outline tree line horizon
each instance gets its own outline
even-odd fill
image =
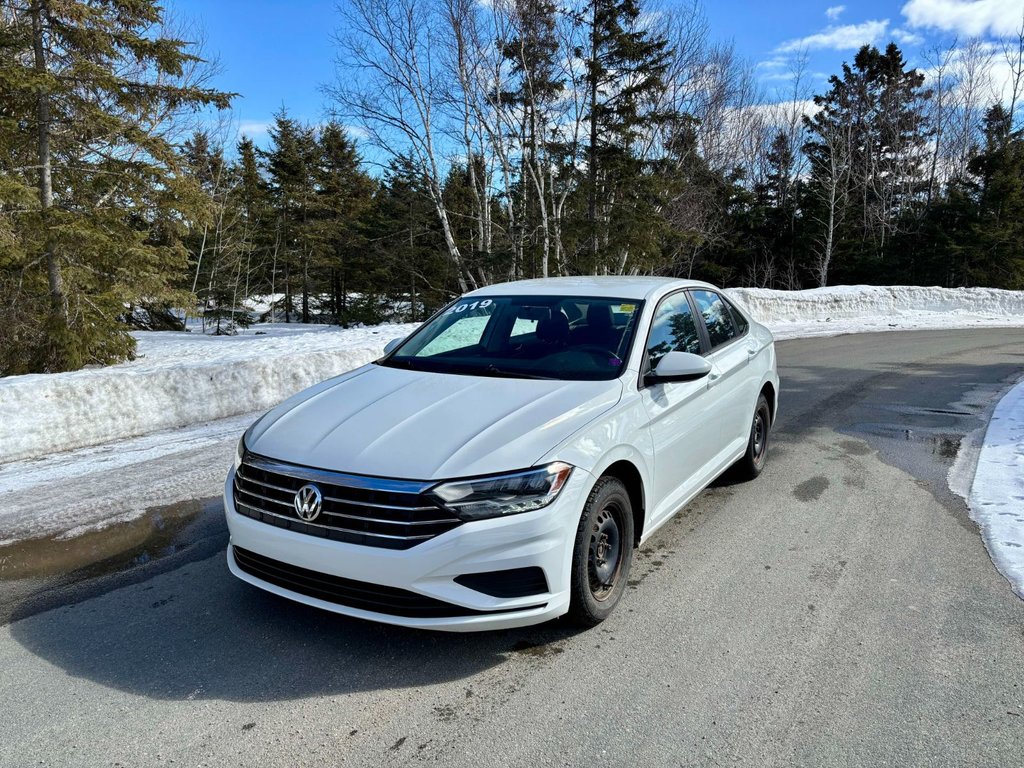
[[[717,43],[698,4],[657,5],[651,0],[492,0],[349,0],[341,5],[336,80],[322,89],[331,119],[313,126],[278,112],[265,149],[202,124],[210,108],[226,113],[234,96],[211,87],[214,70],[153,0],[3,0],[0,33],[0,375],[68,370],[132,358],[132,328],[180,328],[186,308],[211,333],[233,333],[253,319],[244,302],[267,294],[274,300],[265,320],[348,324],[421,320],[459,293],[496,282],[554,275],[645,274],[705,279],[716,284],[790,289],[852,283],[1024,288],[1024,140],[1018,106],[1024,87],[1024,32],[1001,41],[957,40],[919,54],[929,73],[911,67],[899,45],[864,46],[815,94],[808,83],[805,55],[794,55],[786,98],[766,104],[751,67],[729,44]],[[995,63],[1005,63],[1010,79],[998,93],[994,78]],[[369,172],[364,150],[383,164],[380,173]]]

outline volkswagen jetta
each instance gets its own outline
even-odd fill
[[[577,624],[594,625],[609,615],[625,590],[634,550],[727,468],[751,479],[762,471],[777,404],[778,382],[773,336],[719,289],[704,283],[657,278],[583,277],[525,281],[490,286],[464,295],[441,310],[407,338],[390,343],[381,359],[296,394],[260,418],[243,435],[225,487],[229,567],[237,577],[273,593],[338,613],[401,625],[448,630],[479,630],[539,623],[568,613]]]

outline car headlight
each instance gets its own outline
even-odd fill
[[[480,520],[534,511],[548,505],[555,500],[571,474],[573,467],[560,461],[539,468],[503,475],[441,483],[430,491],[442,504],[464,521]]]
[[[246,450],[245,441],[245,433],[240,438],[237,444],[234,465],[235,470],[237,470],[241,464]]]

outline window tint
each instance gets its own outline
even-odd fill
[[[689,304],[684,293],[680,292],[664,299],[659,305],[655,313],[649,338],[647,351],[651,369],[655,368],[663,356],[670,351],[681,351],[696,354],[701,354],[700,339]]]
[[[699,290],[693,290],[692,295],[702,316],[706,325],[712,348],[716,347],[729,341],[738,334],[730,312],[726,304],[718,294],[709,291]]]

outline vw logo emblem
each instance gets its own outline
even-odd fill
[[[311,484],[305,485],[296,492],[293,503],[296,512],[299,518],[308,522],[315,520],[321,512],[322,502],[322,495],[318,487]]]

